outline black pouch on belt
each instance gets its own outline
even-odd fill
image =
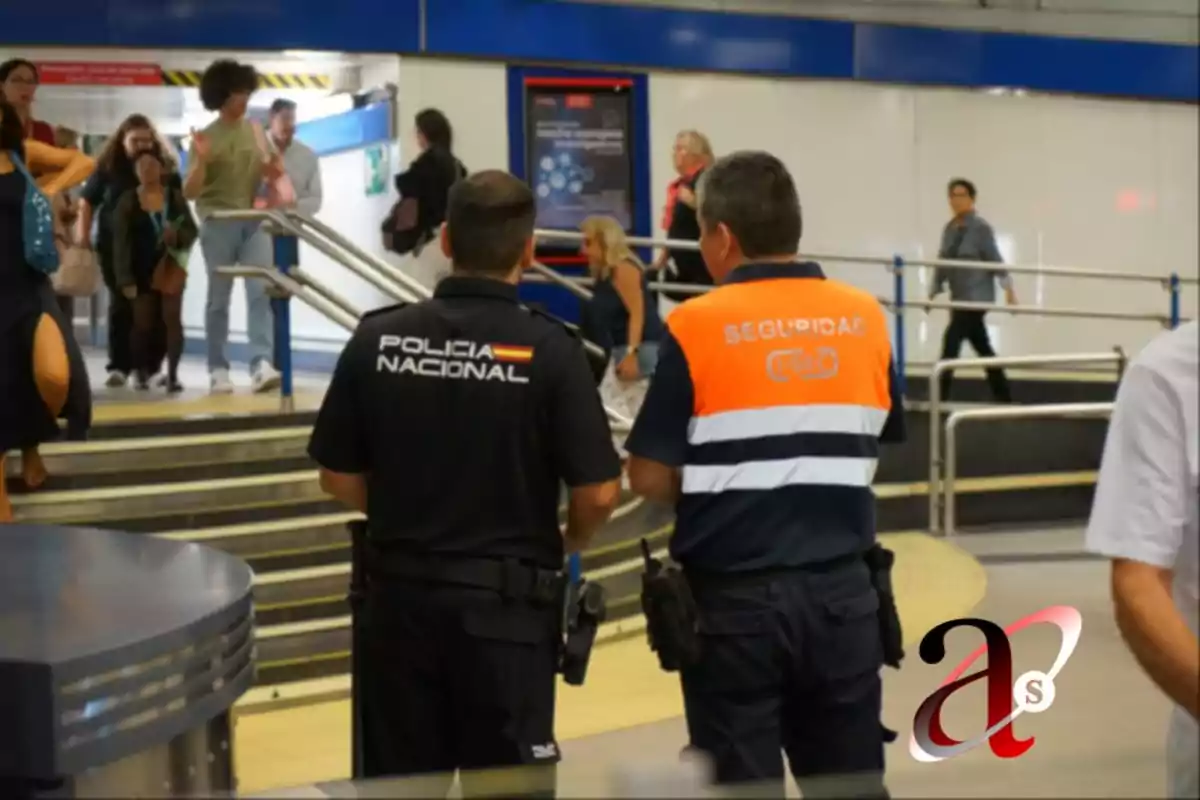
[[[647,631],[650,647],[655,652],[664,671],[674,672],[698,662],[700,645],[697,627],[697,615],[693,596],[683,574],[679,569],[665,566],[661,561],[652,557],[648,543],[644,538],[641,542],[645,568],[642,578],[641,604],[647,621]]]
[[[879,598],[878,620],[884,655],[884,663],[898,670],[904,657],[903,638],[901,623],[895,601],[891,573],[895,558],[894,553],[876,543],[864,556],[869,568],[872,583]]]
[[[584,580],[569,587],[566,594],[566,631],[560,663],[560,671],[568,685],[580,686],[584,684],[599,625],[605,620],[607,611],[606,595],[601,585]]]

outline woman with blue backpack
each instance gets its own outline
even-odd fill
[[[38,142],[25,140],[22,121],[11,105],[0,101],[0,478],[5,475],[4,459],[11,450],[22,451],[22,477],[27,489],[38,489],[48,477],[38,450],[39,444],[59,438],[58,418],[66,419],[70,438],[84,438],[91,423],[91,395],[85,363],[56,299],[50,278],[60,264],[56,245],[52,198],[85,180],[94,169],[94,161],[77,151],[60,149]],[[0,522],[11,521],[12,513],[4,481],[0,479]]]

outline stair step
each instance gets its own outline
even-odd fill
[[[167,436],[240,431],[259,431],[272,428],[311,427],[316,421],[316,412],[298,411],[290,414],[275,413],[211,414],[165,418],[148,418],[116,422],[103,422],[93,425],[89,433],[90,440],[103,440],[160,437]]]
[[[120,528],[116,523],[134,520],[159,520],[182,514],[212,514],[221,511],[268,506],[278,508],[288,505],[321,502],[327,497],[319,487],[315,469],[286,473],[148,485],[38,492],[11,498],[17,521],[51,524],[84,524],[109,528]]]

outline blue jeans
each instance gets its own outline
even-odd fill
[[[644,379],[652,376],[656,367],[659,355],[659,342],[643,342],[638,349],[637,356],[640,378]],[[628,346],[618,346],[613,348],[612,355],[612,361],[614,365],[623,360],[628,351]]]
[[[200,229],[200,244],[207,270],[208,284],[205,325],[209,373],[219,369],[229,370],[226,348],[229,336],[229,310],[234,278],[215,272],[217,268],[237,265],[271,267],[273,257],[271,239],[258,221],[226,220],[205,220]],[[246,278],[245,285],[251,372],[265,359],[269,365],[273,360],[273,317],[265,280]]]

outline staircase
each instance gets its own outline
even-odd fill
[[[315,468],[305,452],[315,413],[255,414],[98,424],[90,442],[50,444],[42,452],[51,476],[42,491],[20,494],[18,456],[8,458],[9,480],[17,521],[113,529],[209,545],[245,559],[256,572],[258,684],[264,687],[347,674],[349,666],[350,624],[346,599],[350,567],[347,523],[358,517],[324,495],[317,484]],[[964,525],[1076,520],[1086,515],[1105,427],[1101,420],[1031,420],[978,428],[962,438],[959,518]],[[609,596],[610,633],[627,631],[640,616],[640,538],[647,537],[657,551],[666,546],[672,514],[626,495],[582,563],[585,576],[604,585]],[[884,454],[876,484],[878,530],[892,532],[923,528],[927,512],[927,414],[909,411],[910,443]]]

